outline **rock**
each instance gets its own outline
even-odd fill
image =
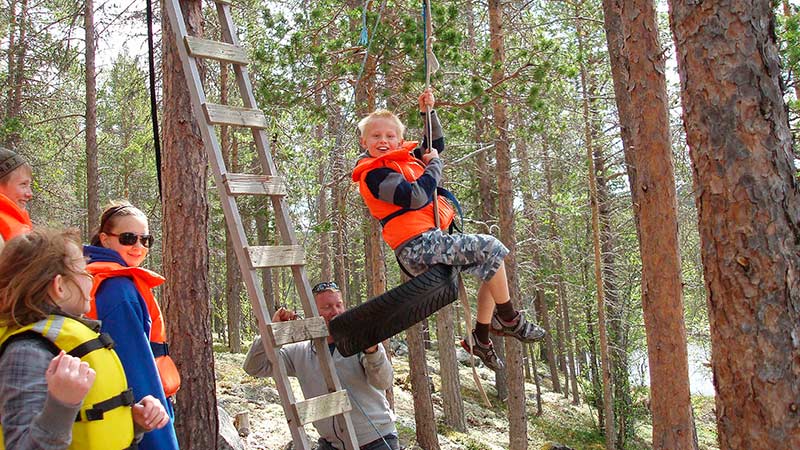
[[[218,405],[219,428],[218,445],[218,450],[245,450],[246,448],[236,429],[230,416],[222,407]]]
[[[540,450],[574,450],[572,448],[557,442],[551,442],[544,443]]]
[[[408,354],[408,347],[403,341],[399,340],[390,341],[392,353],[397,356],[403,356]]]
[[[234,425],[238,432],[239,436],[244,437],[248,436],[250,432],[249,417],[248,412],[243,412],[237,413],[234,419]]]
[[[475,367],[481,367],[482,363],[479,358],[471,355],[466,351],[462,348],[458,348],[456,351],[457,361],[461,364],[467,367],[471,367],[470,362],[471,357],[474,361]]]

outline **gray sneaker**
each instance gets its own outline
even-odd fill
[[[510,323],[504,321],[499,317],[495,311],[492,318],[490,331],[495,334],[505,336],[510,336],[515,338],[524,343],[530,343],[539,341],[543,339],[546,331],[534,323],[527,320],[522,312],[518,311],[516,319]]]
[[[470,350],[466,337],[461,341],[461,345],[467,352],[476,356],[489,368],[494,371],[502,370],[505,366],[502,360],[499,358],[494,350],[491,340],[488,344],[481,343],[476,337],[473,330],[472,335],[473,348]]]

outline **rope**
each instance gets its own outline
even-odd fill
[[[365,0],[362,15],[362,28],[359,39],[359,44],[362,45],[366,44],[365,52],[354,87],[352,104],[354,105],[353,109],[355,110],[357,91],[365,69],[372,43],[370,36],[374,36],[381,19],[382,13],[387,3],[387,0],[383,0],[379,9],[376,20],[372,28],[371,33],[367,33],[367,17],[368,7],[371,0]]]
[[[150,104],[151,121],[152,125],[158,188],[159,192],[159,197],[162,197],[161,170],[161,158],[160,137],[157,110],[155,66],[153,31],[153,23],[152,0],[146,0],[146,9],[148,37],[148,53]]]
[[[466,325],[466,341],[469,347],[470,359],[470,364],[474,381],[480,394],[485,404],[488,408],[492,408],[492,405],[483,387],[475,366],[474,359],[473,348],[474,346],[472,332],[470,331],[472,322],[471,311],[466,291],[461,274],[458,275],[458,284],[459,296],[464,312],[464,318]]]
[[[427,0],[423,0],[423,8],[422,12],[423,22],[423,35],[425,48],[424,55],[424,63],[426,75],[425,90],[430,89],[430,80],[432,69],[431,61],[429,61],[429,54],[432,54],[432,36],[431,9],[430,4]],[[432,112],[430,106],[426,105],[426,126],[427,130],[426,135],[429,152],[432,147],[432,120],[431,116]],[[434,220],[436,229],[441,228],[438,204],[438,195],[435,190],[432,197],[433,207]]]

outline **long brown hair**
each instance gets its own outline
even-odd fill
[[[147,216],[139,209],[133,206],[128,201],[122,200],[111,202],[105,209],[101,217],[100,224],[90,241],[91,245],[103,247],[100,237],[100,233],[109,233],[121,217],[132,216],[139,216],[147,220]]]
[[[75,257],[70,251],[70,245],[74,245],[80,250],[77,230],[58,231],[45,229],[35,229],[30,233],[18,236],[7,242],[0,255],[0,325],[6,326],[14,324],[21,327],[44,318],[55,306],[48,292],[48,288],[53,279],[59,274],[67,276],[74,273]]]

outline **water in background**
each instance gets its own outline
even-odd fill
[[[714,396],[715,394],[713,383],[712,371],[709,365],[710,361],[710,347],[706,348],[692,343],[687,344],[690,384],[690,390],[692,395]],[[650,386],[648,360],[646,351],[636,351],[630,355],[630,381],[632,385],[641,386]]]

